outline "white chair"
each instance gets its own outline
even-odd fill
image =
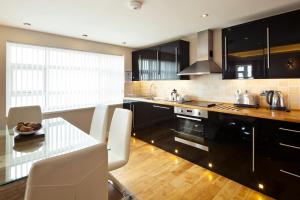
[[[108,179],[107,152],[107,146],[101,143],[75,152],[39,161],[32,165],[27,182],[25,196],[25,200],[92,200],[108,200],[108,187],[107,183]]]
[[[96,106],[94,112],[91,124],[90,132],[90,136],[91,136],[97,140],[101,143],[106,143],[107,141],[107,133],[108,115],[108,107],[109,106],[100,104],[101,105]]]
[[[32,122],[41,123],[42,121],[42,116],[41,107],[39,106],[23,106],[21,107],[13,107],[9,109],[7,119],[7,125],[8,129],[10,129],[17,125],[18,122]]]
[[[130,143],[132,119],[132,112],[129,110],[118,108],[116,108],[113,115],[112,121],[110,127],[108,139],[108,149],[109,147],[108,156],[108,167],[109,171],[111,171],[119,168],[123,166],[127,163],[129,159],[130,149]]]

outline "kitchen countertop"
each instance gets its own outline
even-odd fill
[[[165,100],[153,100],[144,98],[130,97],[125,97],[124,100],[140,101],[144,102],[173,106],[184,107],[188,108],[205,110],[209,111],[225,113],[237,115],[247,116],[260,118],[276,120],[292,122],[300,123],[300,110],[291,110],[290,112],[280,111],[270,110],[266,108],[238,108],[233,105],[234,104],[226,103],[217,103],[217,105],[216,106],[207,108],[208,107],[201,107],[192,105],[188,105],[176,102],[173,102]]]

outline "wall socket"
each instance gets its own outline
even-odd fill
[[[125,71],[125,82],[132,82],[132,71]]]

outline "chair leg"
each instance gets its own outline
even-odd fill
[[[124,200],[131,200],[132,198],[130,193],[128,193],[124,186],[110,173],[109,172],[108,179],[108,180],[115,188],[116,189],[121,193],[122,193],[123,198],[121,199]]]

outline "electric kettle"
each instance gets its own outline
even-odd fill
[[[286,105],[283,93],[279,91],[269,90],[271,91],[266,91],[266,100],[269,105],[269,108],[272,110],[281,110],[285,111],[288,110]]]

